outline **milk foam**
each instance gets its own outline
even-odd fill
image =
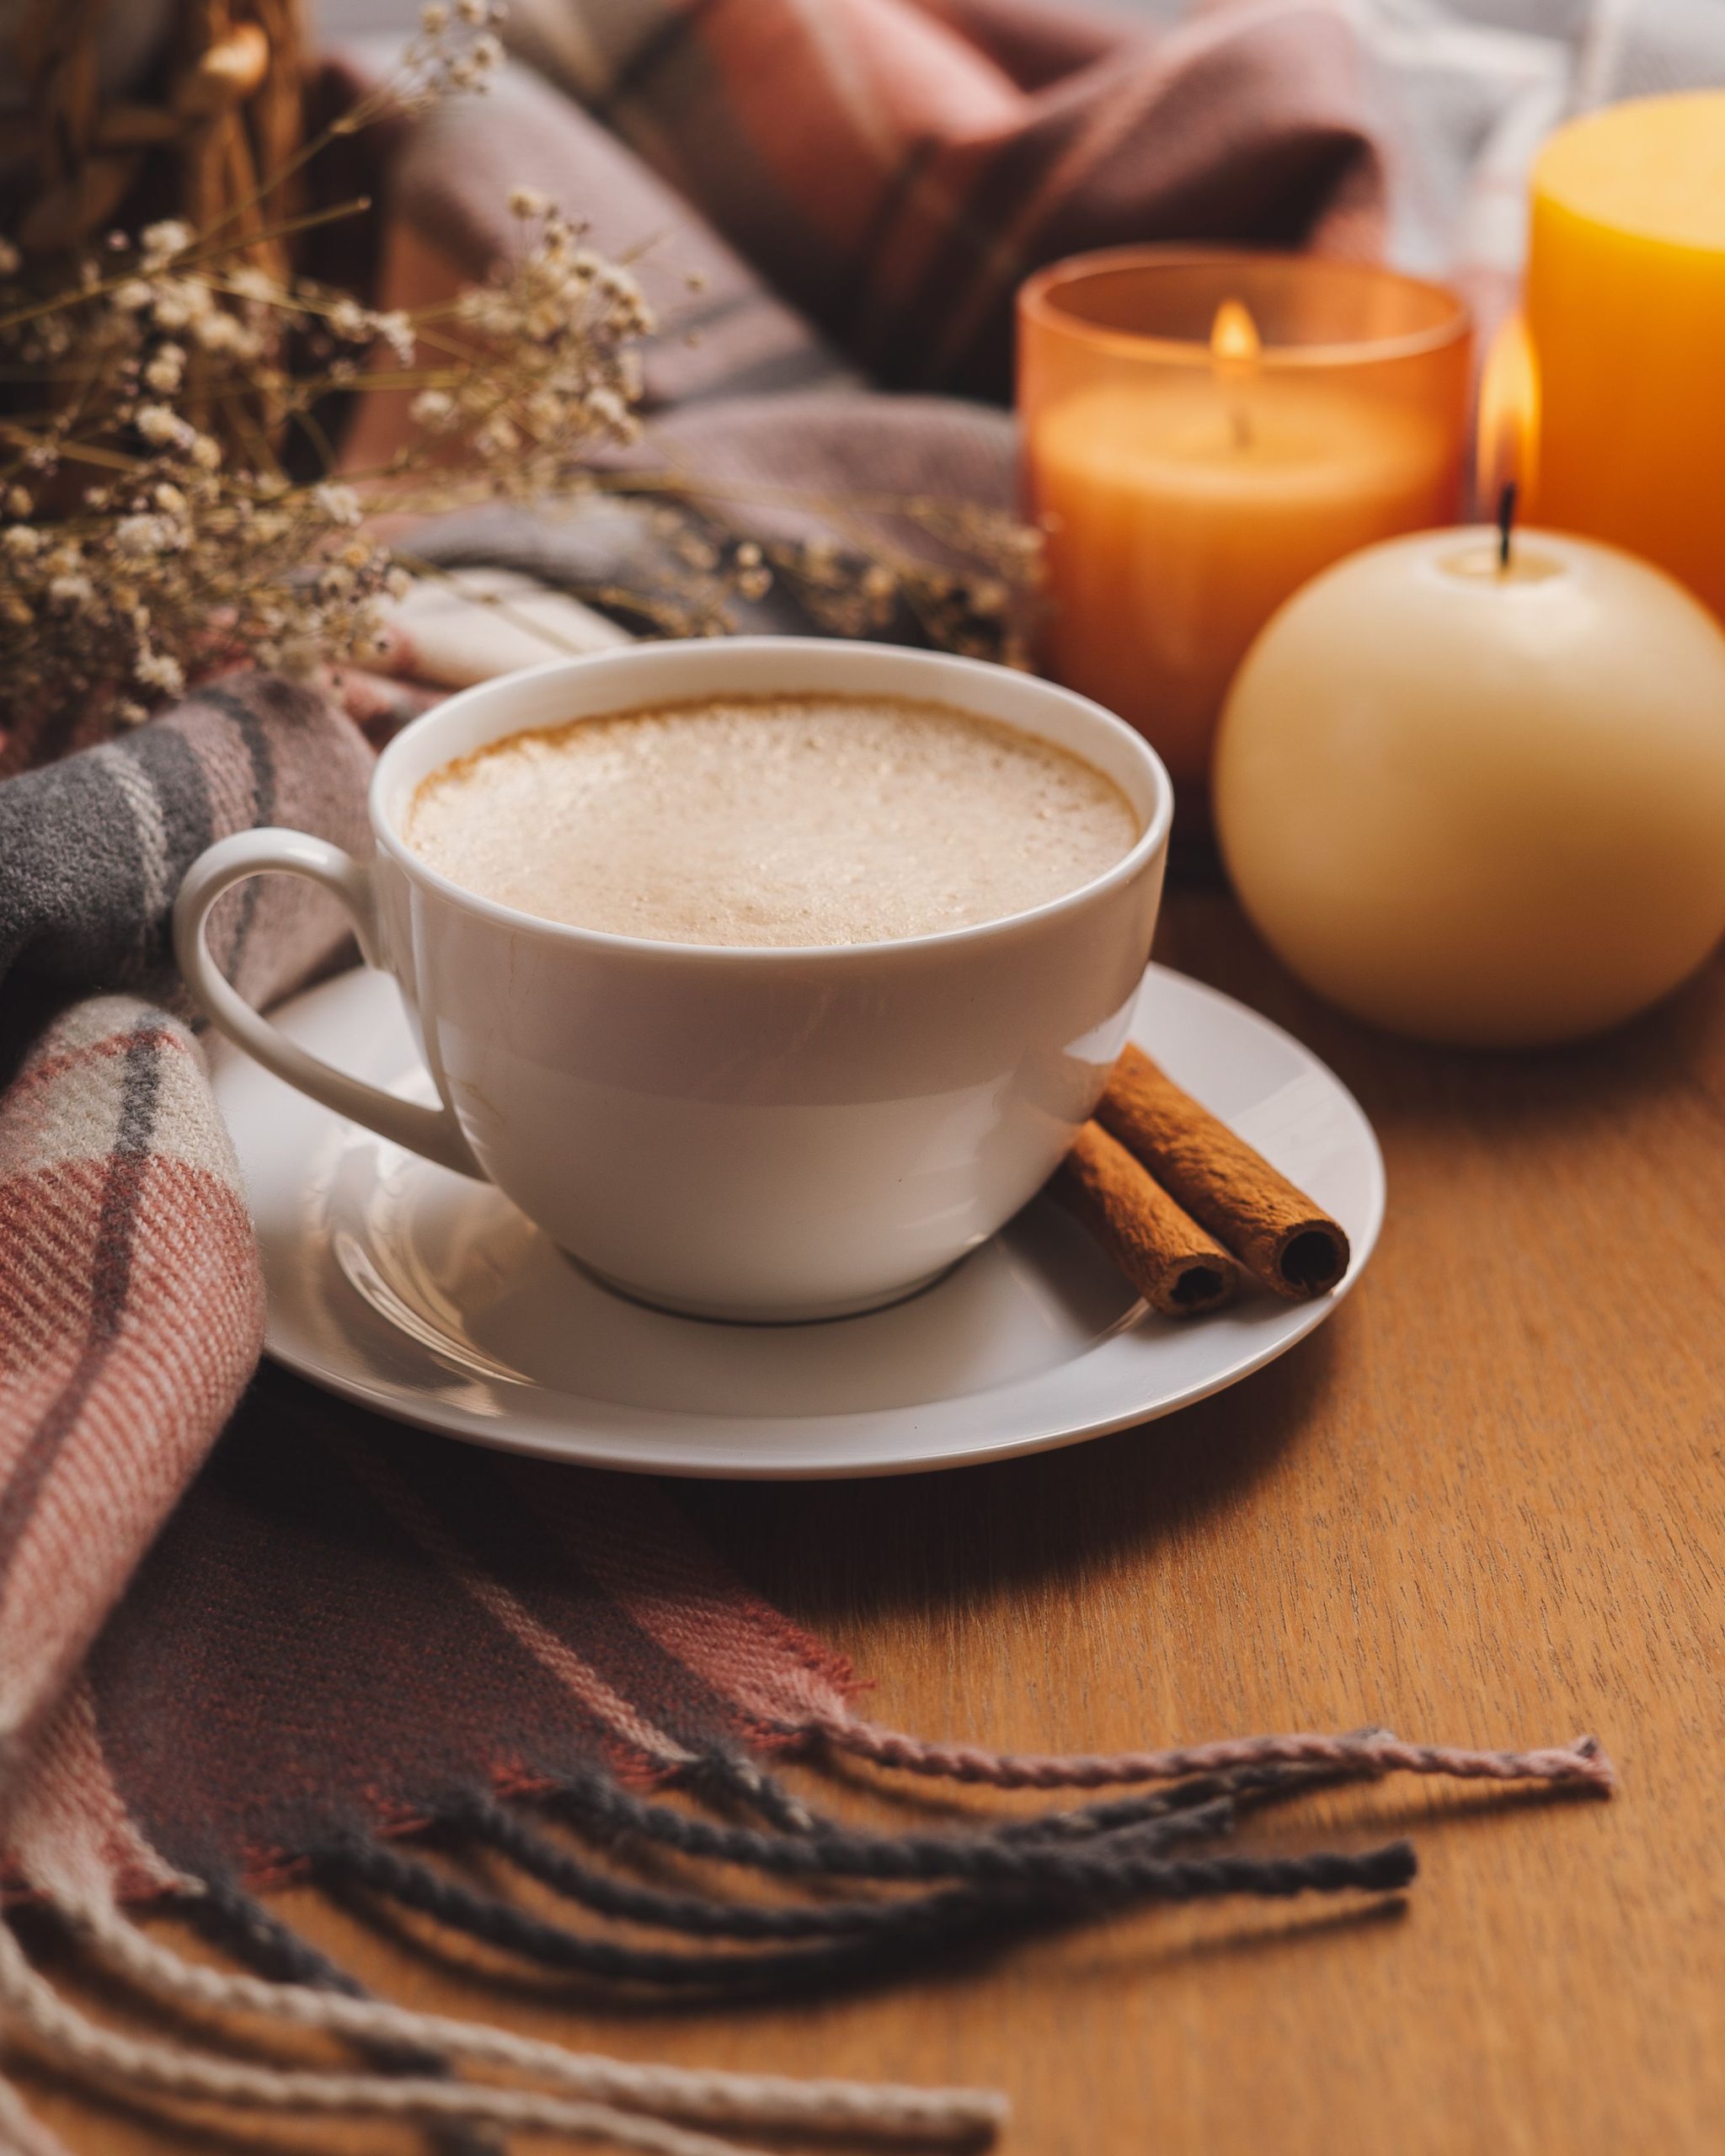
[[[662,942],[740,947],[812,947],[898,940],[1005,918],[1082,886],[1122,859],[1140,836],[1139,820],[1119,788],[1091,766],[1066,751],[943,705],[905,699],[809,695],[698,699],[515,734],[434,772],[416,791],[407,824],[408,843],[431,866],[467,890],[551,921]]]

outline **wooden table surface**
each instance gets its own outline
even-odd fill
[[[1557,1055],[1496,1060],[1437,1054],[1370,1038],[1306,998],[1257,946],[1220,891],[1197,887],[1171,898],[1161,955],[1263,1010],[1313,1043],[1356,1091],[1380,1132],[1390,1167],[1390,1225],[1369,1274],[1332,1322],[1267,1372],[1173,1420],[1026,1462],[904,1482],[691,1488],[696,1513],[747,1576],[879,1679],[873,1711],[900,1726],[1037,1750],[1381,1722],[1409,1737],[1509,1745],[1599,1733],[1622,1769],[1616,1801],[1544,1800],[1396,1780],[1300,1822],[1349,1845],[1411,1829],[1423,1870],[1404,1906],[1252,1905],[1136,1914],[847,2000],[764,2009],[599,2011],[547,1985],[508,1991],[335,1915],[309,1892],[280,1897],[282,1911],[387,1995],[633,2056],[755,2068],[999,2084],[1016,2102],[1005,2156],[1348,2156],[1562,2150],[1566,2156],[1712,2156],[1725,2131],[1725,970],[1610,1041]],[[76,2152],[387,2151],[425,2144],[389,2131],[227,2125],[117,2110],[40,2076],[29,2093]]]

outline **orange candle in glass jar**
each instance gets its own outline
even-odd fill
[[[1217,713],[1243,652],[1279,603],[1331,562],[1380,538],[1448,521],[1456,509],[1466,410],[1469,336],[1466,309],[1442,289],[1372,268],[1301,258],[1215,254],[1149,248],[1112,251],[1055,265],[1028,280],[1019,300],[1019,397],[1029,507],[1046,531],[1045,664],[1055,678],[1119,712],[1149,738],[1188,792],[1204,783]]]

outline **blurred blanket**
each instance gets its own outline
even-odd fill
[[[1211,9],[1154,35],[1120,19],[1008,0],[521,0],[506,25],[510,42],[617,132],[857,364],[884,384],[1003,398],[1009,392],[1010,317],[1015,288],[1031,269],[1072,252],[1115,244],[1172,240],[1375,253],[1383,238],[1384,181],[1357,38],[1332,0],[1255,0]]]

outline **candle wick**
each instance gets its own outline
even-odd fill
[[[1503,485],[1499,494],[1497,519],[1498,536],[1498,567],[1500,573],[1508,573],[1511,561],[1511,545],[1518,491],[1517,483],[1512,480]]]
[[[1252,446],[1252,430],[1249,414],[1243,398],[1235,397],[1228,400],[1230,419],[1233,445],[1236,451],[1243,451]]]

